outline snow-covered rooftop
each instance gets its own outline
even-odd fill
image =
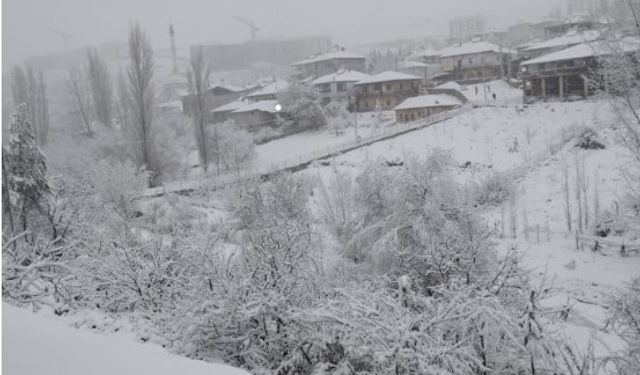
[[[427,95],[412,97],[406,99],[400,104],[393,109],[396,110],[401,110],[423,108],[429,107],[448,106],[454,106],[462,104],[458,99],[452,96],[444,94],[438,94],[436,95]]]
[[[319,62],[324,61],[338,59],[365,59],[365,57],[361,55],[346,51],[340,50],[321,54],[302,60],[293,63],[292,65],[295,66],[310,64]]]
[[[276,81],[266,86],[261,89],[254,92],[246,96],[248,97],[252,97],[266,95],[273,95],[287,88],[289,84],[288,83],[287,81]]]
[[[228,90],[234,92],[240,92],[245,90],[244,88],[236,86],[223,83],[219,83],[217,84],[213,84],[209,86],[209,89],[220,88]]]
[[[276,110],[277,100],[265,100],[249,104],[233,111],[232,113],[242,113],[254,111],[259,111],[263,112],[274,113],[279,112]]]
[[[214,108],[211,112],[214,113],[219,113],[233,111],[237,110],[246,106],[249,104],[248,101],[241,99],[230,102],[230,103]]]
[[[172,100],[174,101],[169,101],[159,104],[159,107],[165,109],[176,109],[181,111],[182,109],[182,101],[180,100]]]
[[[454,81],[451,81],[444,83],[433,88],[436,89],[451,89],[459,91],[461,91],[462,88],[461,85]]]
[[[418,56],[425,57],[435,57],[440,56],[441,52],[441,51],[433,49],[427,49],[417,53]]]
[[[550,48],[569,46],[575,45],[581,43],[589,42],[598,39],[602,35],[601,31],[595,30],[588,30],[590,31],[579,32],[571,31],[565,35],[554,38],[544,41],[536,43],[530,44],[522,50],[527,51]]]
[[[440,57],[449,57],[456,56],[473,54],[485,52],[508,53],[513,52],[509,49],[487,41],[478,41],[476,42],[470,42],[459,45],[446,48],[440,51]]]
[[[357,82],[371,77],[370,75],[358,71],[348,70],[344,70],[338,72],[322,76],[314,80],[313,83],[314,85],[323,84],[334,82]]]
[[[582,43],[563,50],[548,54],[529,60],[522,62],[521,65],[530,65],[558,61],[577,59],[596,56],[602,56],[619,52],[631,52],[640,50],[640,38],[631,37],[612,44],[606,41],[600,40],[588,43]]]
[[[429,66],[428,64],[420,62],[407,60],[405,61],[401,61],[398,66],[402,69],[413,69],[428,68]]]
[[[381,73],[371,76],[367,79],[357,82],[356,85],[365,84],[395,81],[416,80],[420,80],[421,78],[417,76],[409,74],[391,71],[386,71]]]

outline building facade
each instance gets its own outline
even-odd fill
[[[553,98],[562,100],[574,97],[588,97],[592,92],[592,79],[598,70],[597,55],[592,44],[580,44],[564,50],[526,61],[521,64],[521,76],[523,80],[524,95],[525,101],[542,100]]]
[[[475,83],[488,81],[498,79],[508,74],[510,60],[514,54],[507,48],[485,41],[477,41],[447,48],[441,52],[440,60],[443,72],[452,74],[451,78],[456,81],[462,83]]]
[[[294,71],[293,76],[298,79],[315,78],[343,70],[347,70],[364,72],[366,67],[366,57],[346,51],[343,49],[318,55],[302,60],[296,62],[292,64]]]
[[[357,112],[365,112],[377,110],[391,110],[406,99],[420,94],[420,87],[423,78],[403,73],[387,71],[370,77],[369,79],[361,81],[355,84],[356,108]]]
[[[396,121],[400,123],[405,123],[414,121],[428,117],[438,113],[453,109],[463,104],[456,98],[448,95],[441,94],[437,95],[426,95],[408,98],[396,107],[394,109],[395,111]]]
[[[229,85],[219,84],[208,88],[204,93],[205,108],[212,109],[228,103],[232,102],[245,95],[251,90],[249,89],[242,88]],[[192,94],[188,94],[181,97],[182,103],[183,114],[188,117],[192,116],[195,111],[196,101],[196,96]]]
[[[279,113],[276,108],[277,102],[274,100],[267,100],[249,104],[229,113],[229,118],[235,122],[239,126],[251,132],[257,131],[264,127],[272,127],[276,126]]]
[[[344,103],[349,107],[355,104],[355,91],[354,87],[357,82],[368,79],[372,76],[356,71],[340,71],[340,72],[327,75],[318,78],[312,82],[313,86],[320,94],[323,104],[327,104],[331,102],[339,102]]]
[[[483,32],[487,29],[487,21],[485,16],[472,16],[468,17],[460,17],[449,20],[449,41],[453,43],[461,43],[470,40],[473,36]]]
[[[208,65],[214,70],[234,70],[248,68],[257,63],[265,63],[283,65],[287,66],[293,62],[310,55],[327,51],[332,45],[331,38],[326,36],[311,37],[277,40],[259,40],[236,44],[219,44],[201,45],[193,46],[192,49],[201,48]]]

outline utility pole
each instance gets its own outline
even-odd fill
[[[482,70],[482,75],[483,89],[483,93],[484,103],[486,106],[487,102],[487,98],[486,93],[487,95],[487,89],[485,77],[485,68],[483,65]]]
[[[358,128],[358,113],[357,106],[356,104],[356,109],[354,113],[355,113],[355,137],[356,143],[359,143]]]

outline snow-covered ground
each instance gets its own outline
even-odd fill
[[[471,168],[460,168],[460,178],[478,178],[492,171],[518,171],[516,203],[517,238],[498,239],[498,251],[507,251],[513,244],[522,254],[523,267],[531,270],[535,283],[544,280],[552,283],[554,292],[543,304],[552,316],[559,316],[557,311],[567,305],[572,308],[567,321],[558,324],[556,328],[584,349],[592,337],[597,355],[620,348],[620,341],[610,332],[605,331],[608,299],[634,278],[640,277],[640,257],[633,255],[622,258],[616,249],[606,248],[596,254],[588,248],[576,250],[575,237],[568,232],[565,222],[562,189],[562,168],[565,163],[569,168],[571,196],[573,201],[575,160],[584,160],[588,188],[587,197],[592,223],[594,216],[594,193],[597,185],[600,212],[613,209],[624,191],[625,183],[621,170],[628,158],[627,151],[616,141],[620,135],[610,128],[617,122],[606,101],[591,100],[571,103],[540,103],[528,106],[482,107],[433,126],[349,152],[334,159],[331,166],[316,163],[305,172],[311,176],[320,176],[327,184],[335,168],[341,171],[349,171],[353,177],[357,176],[368,161],[400,162],[410,155],[423,156],[431,149],[438,148],[451,151],[453,157],[460,165],[471,162]],[[594,129],[607,147],[603,150],[578,150],[569,139],[585,126]],[[508,203],[486,213],[487,221],[500,232],[502,215],[509,215]],[[509,222],[504,222],[505,237],[510,237]],[[528,230],[526,237],[523,228],[526,221]],[[517,138],[518,151],[512,150]]]
[[[278,166],[287,161],[302,157],[311,153],[321,151],[330,147],[356,141],[356,130],[354,126],[350,126],[344,129],[341,134],[337,134],[330,127],[315,131],[309,131],[292,135],[284,138],[272,141],[256,147],[257,156],[255,160],[255,169],[262,171],[267,170]],[[362,113],[358,113],[357,123],[358,123],[357,135],[360,137],[366,137],[385,130],[391,124],[395,122],[395,116],[393,111],[384,111],[378,114],[374,112]],[[353,119],[348,120],[351,124],[355,124],[355,118],[356,114],[353,114]]]
[[[379,158],[386,160],[394,160],[401,159],[410,154],[418,156],[425,155],[428,150],[438,148],[451,151],[453,158],[461,164],[467,162],[494,170],[509,170],[527,163],[545,155],[548,149],[559,143],[564,135],[568,137],[571,128],[582,126],[601,126],[610,122],[612,117],[611,113],[600,113],[599,108],[603,103],[591,102],[575,102],[573,103],[543,103],[526,106],[494,107],[482,107],[426,128],[349,152],[336,158],[336,164],[358,166],[367,160],[375,160]],[[518,150],[514,153],[513,146],[517,140]]]
[[[308,154],[351,141],[355,140],[355,127],[347,127],[342,134],[336,136],[329,125],[328,129],[305,132],[269,142],[256,148],[257,155],[255,166],[256,170],[266,170],[280,165],[285,162]],[[511,87],[503,79],[482,84],[463,86],[463,93],[472,103],[493,105],[518,104],[522,102],[522,91]],[[488,138],[494,137],[492,131],[503,132],[506,138],[511,133],[518,135],[517,131],[522,129],[508,130],[510,123],[518,114],[517,110],[504,111],[499,108],[487,109],[483,111],[465,115],[467,117],[452,120],[464,124],[469,124],[477,131],[479,122],[490,122],[491,127],[487,129],[483,126],[478,133],[482,133]],[[358,136],[365,137],[383,130],[395,121],[394,111],[385,111],[382,116],[386,119],[380,126],[374,126],[378,121],[374,112],[358,113]],[[412,139],[416,142],[420,142],[429,137],[416,136],[412,133],[401,138],[405,139]],[[540,121],[547,121],[552,125],[558,120],[560,116],[547,116]],[[450,145],[444,140],[439,138],[436,142],[443,142],[443,149]],[[450,140],[463,145],[469,144],[455,138]],[[538,126],[533,120],[525,126]],[[494,102],[491,96],[494,91],[498,95]],[[487,90],[487,100],[484,101],[483,90]],[[523,113],[518,117],[527,117],[530,113]],[[495,129],[495,125],[504,125],[503,128]],[[554,111],[553,105],[549,104],[551,109],[548,111]],[[579,108],[569,111],[581,112]],[[475,121],[470,121],[470,117],[476,117]],[[441,128],[450,127],[442,124]],[[403,124],[391,125],[401,127]],[[477,86],[478,94],[474,94]],[[538,107],[533,111],[541,111]],[[408,150],[413,148],[400,147]],[[569,118],[574,113],[569,113]],[[561,123],[566,124],[568,120]],[[493,119],[496,121],[487,121]]]
[[[596,352],[604,353],[609,349],[617,349],[618,341],[605,330],[609,299],[635,278],[640,277],[640,257],[636,255],[622,257],[616,247],[604,247],[595,253],[589,244],[577,250],[574,235],[569,233],[565,219],[562,186],[564,165],[569,168],[570,204],[572,208],[574,232],[577,225],[575,218],[577,212],[574,189],[576,160],[584,161],[587,183],[588,216],[593,224],[595,214],[595,198],[597,189],[599,212],[609,210],[614,213],[626,186],[622,170],[630,156],[624,148],[616,143],[614,132],[609,127],[599,133],[606,146],[604,150],[579,150],[571,143],[529,174],[519,183],[515,207],[518,230],[516,238],[500,239],[498,249],[505,250],[514,245],[523,253],[523,264],[533,270],[540,279],[544,277],[553,284],[554,296],[543,302],[546,308],[555,310],[569,306],[571,311],[567,320],[561,327],[579,344],[586,345],[589,338],[593,338]],[[502,214],[500,207],[488,215],[489,219],[499,224]],[[525,218],[528,225],[525,232]],[[627,240],[633,240],[628,233]],[[512,237],[510,232],[505,237]]]
[[[523,93],[521,89],[513,88],[505,80],[498,80],[489,82],[471,85],[463,86],[462,89],[463,94],[467,97],[470,102],[480,105],[513,105],[522,103]],[[492,99],[495,92],[496,98]]]
[[[120,337],[100,335],[66,326],[63,321],[56,318],[38,314],[3,303],[2,308],[2,373],[6,375],[91,375],[138,374],[161,375],[165,374],[247,375],[245,371],[220,364],[214,364],[190,359],[171,354],[158,345],[137,343]]]

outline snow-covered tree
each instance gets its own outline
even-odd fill
[[[112,120],[113,96],[113,88],[109,70],[103,59],[101,59],[97,51],[92,48],[87,48],[86,55],[87,60],[85,68],[91,91],[91,96],[96,117],[101,124],[108,128],[111,126]]]
[[[191,67],[188,76],[190,94],[193,99],[193,109],[192,118],[194,130],[194,135],[200,159],[201,166],[206,174],[209,165],[208,136],[206,129],[207,125],[207,117],[209,113],[208,103],[205,97],[205,90],[208,90],[210,72],[203,55],[202,48],[196,48],[192,53],[190,65]],[[220,173],[220,165],[219,158],[215,158],[216,162],[216,172]],[[213,138],[213,142],[219,142],[214,130]]]
[[[92,137],[94,132],[91,126],[90,109],[91,109],[90,94],[90,89],[88,84],[81,71],[77,67],[70,70],[67,76],[66,83],[66,87],[70,100],[72,110],[79,117],[81,133],[86,135]]]
[[[255,155],[254,149],[255,145],[251,134],[230,121],[219,124],[210,124],[205,133],[207,138],[208,145],[206,147],[210,155],[208,160],[216,160],[219,164],[221,170],[230,171],[239,171],[251,163]]]
[[[28,65],[25,70],[18,66],[12,69],[12,89],[14,105],[17,106],[23,103],[26,103],[26,109],[30,115],[32,126],[36,135],[36,140],[42,145],[46,144],[49,125],[48,105],[46,93],[46,87],[42,73],[40,71],[37,78],[32,68]]]
[[[33,210],[41,210],[46,205],[50,190],[47,178],[47,171],[46,160],[38,147],[34,130],[32,126],[26,104],[21,104],[16,109],[10,131],[11,137],[8,148],[4,153],[3,162],[3,174],[7,180],[7,185],[12,213],[18,216],[16,224],[21,230],[29,229],[28,214]]]
[[[290,83],[288,87],[277,95],[278,102],[282,107],[283,114],[281,118],[281,124],[288,129],[300,131],[310,129],[318,129],[327,125],[327,120],[323,109],[320,103],[320,97],[317,91],[307,84],[301,83]]]
[[[154,65],[153,51],[149,39],[138,23],[133,23],[129,31],[129,50],[130,64],[128,70],[128,106],[132,117],[130,123],[126,124],[127,128],[132,133],[136,158],[136,162],[139,167],[147,168],[157,173],[153,160],[154,156],[153,143],[154,139],[153,118],[153,104],[154,94],[152,81]]]

